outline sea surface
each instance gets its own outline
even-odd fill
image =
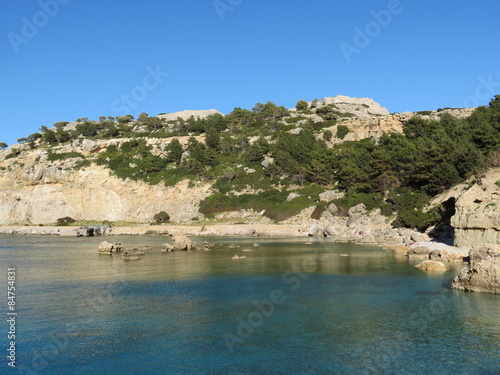
[[[1,374],[231,374],[319,374],[500,374],[500,296],[450,291],[449,283],[463,265],[456,264],[448,273],[431,275],[413,268],[414,263],[376,247],[333,243],[323,239],[282,238],[193,238],[197,244],[207,240],[218,245],[208,251],[161,253],[159,247],[169,237],[110,237],[76,238],[0,236],[1,293],[0,308],[2,316],[0,327]],[[8,266],[16,269],[16,368],[8,367],[7,272]],[[157,250],[147,252],[140,261],[122,261],[120,256],[98,255],[97,247],[102,240],[121,242],[127,248],[145,245],[156,246]],[[233,255],[245,255],[246,259],[232,260]],[[230,250],[229,243],[241,246]]]

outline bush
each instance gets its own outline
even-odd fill
[[[348,127],[344,125],[338,125],[337,130],[337,135],[336,133],[337,138],[342,139],[346,138],[345,137],[349,132],[350,131]]]
[[[155,222],[160,223],[165,223],[169,221],[170,219],[170,218],[169,214],[164,211],[162,211],[154,215],[154,218]]]
[[[329,130],[325,130],[323,133],[323,139],[328,142],[331,141],[331,140],[333,136],[332,132]]]
[[[311,219],[314,219],[319,220],[326,209],[327,204],[325,202],[321,202],[321,203],[317,205],[315,209],[312,213],[311,215]]]
[[[81,154],[77,152],[61,153],[53,153],[49,150],[47,160],[49,161],[66,160],[72,158],[80,158],[85,159],[85,157]]]
[[[423,231],[436,222],[436,216],[431,212],[425,213],[421,211],[409,208],[398,212],[398,216],[392,224],[396,228],[402,227],[407,228],[411,228]]]
[[[68,217],[58,218],[57,221],[57,225],[62,226],[67,226],[76,222],[76,220],[72,218],[67,216]]]
[[[307,109],[309,105],[307,101],[303,100],[299,100],[296,104],[295,108],[299,111],[302,111]]]

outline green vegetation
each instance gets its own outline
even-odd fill
[[[49,150],[47,157],[48,162],[49,161],[66,160],[72,158],[80,158],[85,159],[84,155],[81,154],[76,152],[60,153],[54,153]]]
[[[220,194],[215,194],[202,201],[200,205],[200,212],[206,214],[212,214],[227,211],[239,210],[244,209],[258,211],[264,211],[264,215],[269,218],[276,221],[281,221],[291,217],[297,214],[302,210],[314,204],[311,199],[302,196],[290,201],[285,200],[290,193],[286,191],[280,192],[274,189],[270,189],[264,192],[256,194],[244,194],[239,196]]]
[[[347,134],[349,133],[349,129],[347,126],[343,125],[338,125],[337,130],[337,138],[342,139],[344,139]]]
[[[162,211],[157,214],[154,215],[154,219],[156,223],[165,223],[169,221],[170,219],[170,215],[164,211]]]
[[[68,217],[58,218],[56,224],[60,226],[68,226],[71,224],[77,223],[76,222],[76,220],[72,218],[67,216]]]

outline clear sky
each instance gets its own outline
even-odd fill
[[[81,117],[113,116],[145,112],[151,115],[188,109],[216,109],[228,114],[234,107],[252,108],[255,103],[269,101],[292,108],[297,101],[340,95],[372,98],[392,112],[426,110],[487,104],[493,95],[500,93],[500,2],[496,0],[370,0],[345,1],[335,0],[98,0],[1,0],[0,5],[0,100],[2,111],[0,118],[0,142],[15,143],[17,139],[38,131],[41,125],[51,126],[58,121],[73,121]]]

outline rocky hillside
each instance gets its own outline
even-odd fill
[[[397,226],[424,229],[432,224],[431,216],[419,211],[425,206],[425,195],[444,188],[470,175],[474,165],[458,168],[453,178],[440,179],[447,174],[436,172],[419,157],[418,148],[403,136],[404,129],[425,129],[435,127],[446,114],[447,125],[468,127],[467,120],[475,109],[445,109],[415,113],[392,113],[371,99],[339,96],[310,102],[300,101],[292,109],[259,103],[251,110],[237,108],[225,117],[216,110],[179,112],[151,117],[143,113],[136,119],[129,115],[117,118],[103,117],[96,122],[83,118],[73,122],[56,123],[53,129],[44,128],[0,152],[0,225],[24,224],[35,225],[55,223],[59,218],[70,217],[80,222],[118,222],[145,223],[153,221],[155,214],[165,210],[176,223],[213,222],[285,222],[299,224],[313,235],[336,235],[353,240],[362,233],[366,242],[380,242],[378,238],[403,235],[392,231],[391,222]],[[499,228],[495,215],[496,177],[489,177],[454,195],[458,206],[452,223],[456,228],[457,242],[461,245],[477,241],[498,241],[495,228]],[[400,159],[412,153],[416,159],[404,166],[398,165]],[[459,153],[446,162],[452,165],[461,163]],[[403,139],[413,151],[397,150]],[[411,165],[421,166],[421,172],[408,170]]]

